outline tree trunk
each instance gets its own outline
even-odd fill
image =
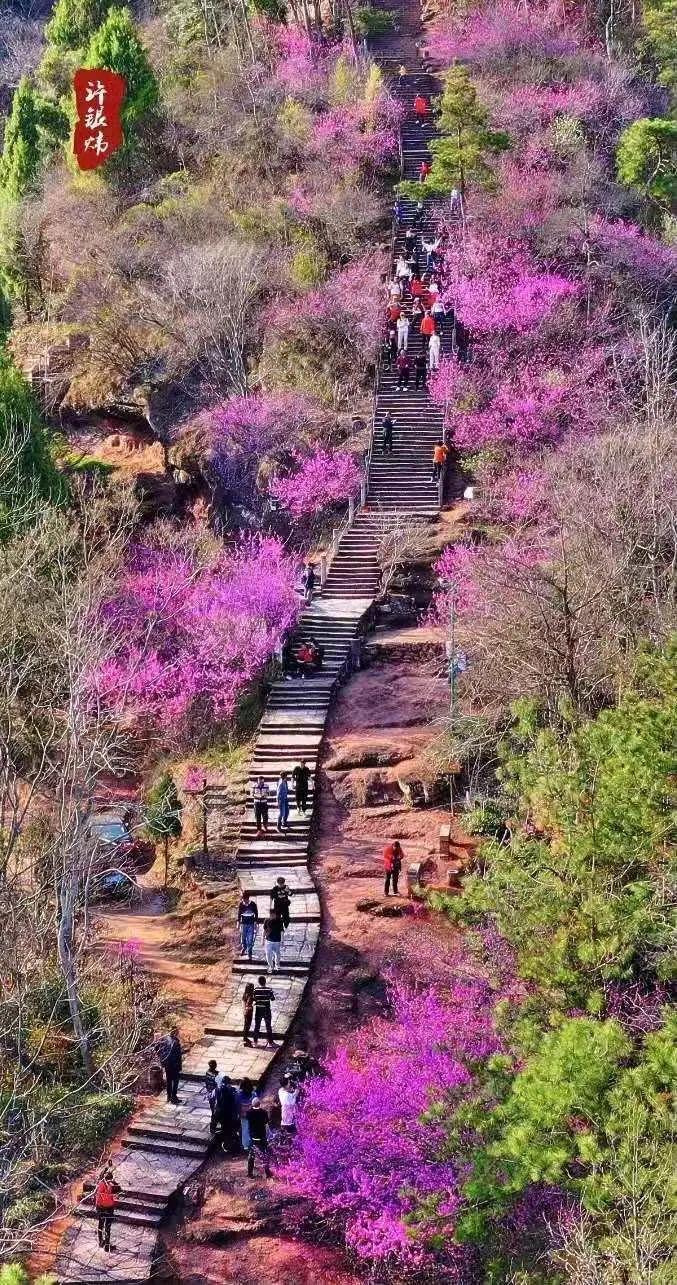
[[[77,889],[77,874],[65,875],[59,894],[60,916],[57,935],[57,947],[59,963],[65,984],[71,1021],[84,1071],[88,1077],[92,1077],[96,1072],[81,1012],[77,971],[73,953],[74,911]]]

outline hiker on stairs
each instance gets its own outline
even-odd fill
[[[410,361],[406,351],[400,351],[397,361],[398,382],[397,385],[399,391],[405,390],[408,391],[410,368]]]
[[[278,911],[273,911],[264,922],[265,955],[269,974],[279,970],[281,965],[281,949],[284,926],[282,918]]]
[[[398,352],[406,351],[408,346],[409,334],[409,321],[407,317],[403,315],[398,319],[397,326],[398,348]]]
[[[424,342],[427,344],[430,338],[435,332],[435,322],[431,312],[428,308],[421,321],[420,332],[424,339]]]
[[[293,770],[292,777],[294,782],[296,801],[296,810],[305,814],[308,804],[308,796],[310,777],[311,773],[306,761],[304,758],[300,764],[296,765]]]
[[[434,333],[430,338],[428,349],[429,369],[431,374],[439,369],[441,346],[441,339],[439,333]]]
[[[315,582],[315,570],[312,563],[308,561],[305,566],[302,581],[304,592],[304,601],[307,606],[311,604]]]
[[[413,104],[413,108],[418,124],[422,127],[426,124],[428,115],[428,102],[422,94],[418,93],[415,98]]]
[[[276,793],[276,797],[278,812],[277,830],[281,833],[289,828],[289,790],[287,772],[281,771],[279,777]]]
[[[240,932],[242,954],[246,954],[251,961],[253,949],[259,919],[257,903],[251,899],[248,891],[244,891],[238,908],[238,924]]]
[[[257,837],[260,837],[262,831],[267,833],[269,824],[269,813],[270,789],[264,777],[260,775],[252,787],[252,796],[254,804],[255,818]]]
[[[433,450],[433,462],[431,478],[431,482],[439,482],[448,454],[448,448],[441,440],[435,443]]]
[[[389,411],[384,418],[383,423],[383,455],[393,453],[394,420]]]
[[[284,929],[288,928],[290,921],[290,912],[291,900],[290,893],[283,876],[279,876],[270,894],[270,912],[279,914],[282,920]]]
[[[162,1042],[159,1053],[160,1061],[165,1073],[166,1082],[167,1102],[177,1106],[180,1101],[178,1097],[179,1076],[182,1069],[182,1048],[177,1027],[172,1027],[169,1033]]]
[[[94,1201],[98,1222],[97,1221],[98,1246],[106,1252],[112,1252],[115,1248],[111,1243],[111,1232],[116,1202],[116,1196],[120,1191],[120,1186],[113,1180],[113,1170],[111,1166],[106,1166],[101,1173],[94,1192]]]
[[[415,368],[415,391],[421,388],[425,389],[426,385],[427,364],[425,351],[416,354],[414,366]]]
[[[275,1000],[274,992],[268,987],[266,975],[259,975],[258,983],[254,988],[253,996],[254,1010],[254,1030],[253,1043],[257,1048],[261,1025],[264,1024],[266,1031],[268,1046],[275,1047],[272,1028],[271,1002]]]

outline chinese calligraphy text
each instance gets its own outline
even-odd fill
[[[83,170],[95,169],[106,161],[122,143],[123,138],[120,112],[126,88],[124,77],[115,72],[105,69],[78,69],[74,76],[74,89],[78,116],[74,134],[74,150],[79,166]]]

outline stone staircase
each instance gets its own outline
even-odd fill
[[[277,834],[275,807],[270,808],[270,834],[258,837],[250,803],[241,830],[236,857],[239,885],[257,898],[260,917],[266,917],[270,891],[278,876],[283,875],[292,894],[291,924],[283,939],[281,970],[270,979],[274,993],[273,1028],[276,1040],[284,1040],[293,1024],[307,984],[321,929],[320,900],[309,868],[311,823],[320,750],[335,685],[350,671],[351,654],[379,588],[378,544],[389,522],[409,515],[415,522],[433,521],[439,510],[438,488],[430,482],[432,443],[441,436],[442,414],[423,390],[398,393],[393,373],[381,368],[378,375],[373,444],[369,464],[367,502],[343,534],[321,591],[299,619],[296,641],[312,636],[324,649],[323,671],[308,679],[282,679],[273,683],[248,770],[247,789],[261,773],[272,787],[283,770],[290,773],[299,759],[306,759],[312,774],[308,813],[298,814],[292,789],[289,831]],[[122,1192],[114,1222],[112,1254],[98,1249],[91,1183],[87,1183],[61,1240],[56,1262],[57,1281],[74,1285],[105,1281],[112,1285],[132,1285],[150,1280],[157,1252],[159,1225],[177,1194],[202,1165],[210,1149],[209,1111],[202,1083],[208,1059],[215,1058],[222,1073],[260,1081],[278,1051],[242,1045],[242,988],[264,968],[262,944],[258,938],[252,962],[238,955],[205,1035],[185,1058],[178,1107],[159,1101],[132,1118],[111,1161]],[[432,129],[421,129],[409,109],[402,127],[404,175],[415,178]],[[394,454],[383,456],[381,425],[388,410],[395,419]],[[398,88],[410,108],[418,85],[431,94],[431,80],[417,75]],[[426,209],[422,232],[433,234],[434,211]],[[412,330],[408,347],[413,358],[423,342]],[[405,234],[401,227],[393,242],[396,254]],[[405,225],[413,216],[415,202],[406,204]],[[443,347],[451,341],[445,331]]]

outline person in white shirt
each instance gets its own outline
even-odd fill
[[[292,1136],[296,1131],[296,1117],[298,1092],[286,1076],[277,1092],[281,1108],[281,1131]]]
[[[438,370],[440,362],[441,341],[439,334],[436,333],[431,336],[428,347],[429,365],[429,369],[431,373]]]
[[[409,322],[407,316],[400,316],[397,323],[397,330],[398,352],[407,350],[409,333]]]
[[[411,274],[409,266],[407,262],[403,257],[399,257],[396,264],[395,272],[395,276],[398,281],[408,281]]]

